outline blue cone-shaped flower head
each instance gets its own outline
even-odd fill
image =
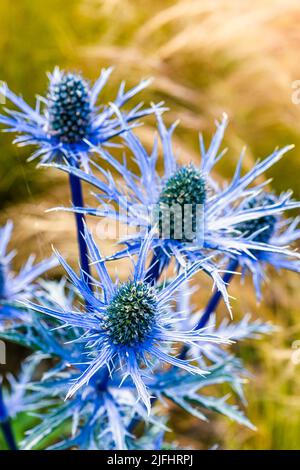
[[[200,165],[179,166],[173,149],[172,138],[175,125],[168,129],[164,125],[160,111],[156,110],[159,134],[163,151],[164,171],[162,176],[158,171],[158,146],[156,140],[151,154],[149,155],[138,138],[130,131],[124,133],[123,137],[138,167],[137,175],[133,173],[125,163],[119,161],[102,148],[93,149],[102,158],[101,165],[93,165],[106,177],[106,181],[91,174],[87,174],[79,170],[61,166],[59,168],[75,174],[98,189],[100,194],[96,195],[100,208],[70,208],[76,211],[102,217],[108,217],[138,228],[137,233],[124,239],[128,248],[115,256],[126,254],[128,249],[133,253],[138,250],[146,231],[155,223],[159,228],[157,236],[153,237],[152,248],[158,252],[162,267],[166,264],[164,260],[174,256],[180,265],[184,265],[186,258],[191,262],[205,257],[207,253],[223,257],[239,258],[244,256],[253,258],[255,253],[261,253],[260,258],[266,254],[269,260],[272,256],[297,259],[298,255],[286,246],[273,242],[274,219],[288,210],[299,208],[300,203],[292,200],[291,192],[284,193],[272,204],[272,196],[259,196],[265,189],[267,182],[257,184],[256,179],[284,156],[291,146],[276,150],[269,156],[258,162],[246,173],[242,174],[243,153],[232,179],[228,184],[220,185],[212,175],[215,165],[225,156],[225,151],[220,150],[227,123],[227,116],[220,122],[208,148],[207,149],[201,136],[200,145],[202,157]],[[228,298],[216,265],[211,261],[203,264],[203,268],[212,275],[228,306]],[[172,206],[176,206],[175,216],[171,211],[169,220],[170,236],[161,236],[164,211],[168,212]],[[103,169],[103,161],[108,163],[123,177],[125,185],[120,187],[119,182],[114,180],[109,172]],[[179,225],[182,229],[180,237],[176,237],[174,227]],[[186,233],[186,223],[183,212],[187,209],[188,237]],[[107,197],[118,205],[108,205]],[[261,226],[267,224],[269,228]],[[256,230],[255,237],[252,230]]]
[[[274,235],[276,223],[278,217],[275,215],[261,215],[263,216],[254,219],[248,220],[239,224],[237,224],[236,229],[245,235],[250,237],[254,240],[263,243],[269,243],[270,239]],[[258,196],[250,198],[243,206],[244,209],[253,209],[258,207],[262,207],[271,206],[276,203],[276,198],[271,194],[265,192],[258,194]]]
[[[152,329],[155,325],[156,313],[158,309],[158,302],[156,293],[154,288],[145,282],[137,282],[131,281],[120,286],[110,303],[106,311],[106,330],[113,344],[120,345],[127,345],[132,346],[143,343],[151,333]]]
[[[148,79],[131,89],[125,92],[125,83],[121,84],[116,98],[112,101],[114,106],[98,105],[99,96],[111,73],[112,69],[104,69],[96,82],[92,85],[79,74],[62,71],[57,66],[49,77],[49,87],[46,97],[38,97],[35,108],[30,107],[21,97],[16,95],[6,86],[1,86],[0,91],[17,109],[11,110],[6,110],[6,115],[0,115],[0,121],[10,133],[14,131],[17,135],[15,142],[21,146],[32,145],[38,147],[29,159],[40,158],[41,163],[64,160],[69,163],[74,161],[82,164],[87,171],[89,161],[88,156],[90,145],[106,144],[110,139],[124,131],[123,124],[115,114],[115,110],[121,108],[149,83]],[[126,121],[126,128],[130,127],[130,122],[153,112],[151,109],[142,109],[142,104],[139,104],[124,114]]]
[[[21,320],[28,317],[23,308],[17,304],[18,301],[32,298],[37,293],[39,289],[38,285],[34,283],[35,279],[42,275],[48,270],[57,265],[57,260],[53,257],[43,261],[34,265],[34,256],[30,257],[21,269],[18,274],[14,274],[11,268],[11,262],[16,252],[7,252],[7,247],[10,240],[13,227],[11,220],[4,227],[0,228],[0,329],[5,325],[15,320]]]
[[[157,202],[159,231],[160,235],[163,236],[164,224],[164,214],[170,214],[169,227],[169,234],[170,240],[176,240],[176,231],[179,227],[180,236],[182,242],[193,242],[197,234],[197,207],[204,205],[206,198],[206,184],[205,179],[200,170],[190,163],[188,166],[179,167],[165,183],[162,188]],[[190,224],[187,224],[184,215],[186,207],[191,208],[190,220]],[[172,208],[176,208],[178,210],[171,211]]]
[[[87,311],[69,311],[57,310],[39,305],[29,305],[34,309],[52,316],[73,327],[80,327],[84,333],[77,340],[85,343],[87,359],[85,369],[68,391],[69,398],[84,385],[94,378],[102,368],[109,368],[113,376],[120,365],[117,374],[121,374],[123,381],[129,376],[135,385],[139,396],[150,410],[150,398],[148,394],[146,384],[147,376],[151,375],[151,370],[158,362],[164,362],[173,366],[182,368],[192,373],[202,374],[204,372],[186,361],[175,357],[170,349],[171,345],[177,342],[193,344],[212,341],[217,343],[222,341],[218,336],[208,335],[199,330],[181,331],[173,326],[176,321],[170,313],[168,306],[175,290],[196,272],[201,269],[201,263],[194,263],[186,271],[181,273],[166,286],[159,289],[149,284],[147,280],[146,260],[152,239],[152,234],[147,234],[142,244],[134,268],[133,277],[126,282],[115,284],[110,277],[96,245],[90,233],[86,229],[85,236],[92,262],[98,272],[99,280],[94,279],[93,282],[98,289],[93,293],[86,284],[83,272],[79,278],[62,258],[58,256],[70,278],[85,300],[88,307]]]
[[[79,75],[71,73],[60,74],[57,80],[50,83],[48,97],[48,106],[47,110],[48,118],[48,131],[60,141],[68,144],[75,144],[81,141],[88,135],[91,129],[92,114],[91,97],[91,92],[88,83]]]
[[[263,191],[256,196],[251,197],[243,204],[241,214],[242,212],[243,221],[236,225],[236,230],[244,237],[255,244],[259,244],[261,249],[253,249],[239,255],[238,260],[243,269],[243,274],[249,272],[252,274],[258,300],[261,300],[262,295],[261,290],[261,286],[265,276],[265,265],[272,265],[276,270],[285,269],[300,273],[300,262],[298,252],[287,249],[287,247],[300,238],[300,231],[298,227],[299,218],[284,219],[282,215],[282,211],[277,211],[281,206],[284,210],[286,200],[289,200],[290,194],[277,197],[274,194]],[[255,219],[245,220],[244,213],[252,214],[258,213]],[[272,247],[271,251],[268,247]]]

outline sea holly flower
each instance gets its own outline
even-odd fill
[[[97,103],[99,96],[110,75],[112,68],[103,69],[93,86],[79,74],[62,71],[57,66],[49,77],[49,85],[46,97],[38,97],[35,108],[30,107],[21,97],[16,95],[5,85],[0,86],[0,92],[17,108],[12,110],[6,109],[6,115],[0,115],[0,123],[5,124],[5,131],[18,134],[14,142],[21,146],[33,145],[37,148],[28,160],[39,158],[41,163],[59,161],[71,166],[78,167],[82,166],[85,171],[89,171],[90,149],[91,145],[105,144],[114,145],[108,142],[114,137],[124,131],[123,125],[120,121],[116,111],[121,115],[120,109],[148,84],[150,80],[145,80],[131,90],[125,91],[125,83],[123,82],[112,105],[101,105]],[[86,247],[82,237],[84,216],[75,214],[81,266],[89,280],[89,275]],[[84,202],[81,184],[77,177],[70,175],[69,181],[73,205],[83,206]],[[142,109],[142,102],[123,114],[128,128],[132,126],[131,122],[153,112],[152,109]]]
[[[286,219],[284,217],[285,210],[299,208],[299,202],[291,200],[292,193],[289,191],[278,196],[272,193],[268,193],[262,188],[257,193],[251,194],[244,199],[240,205],[240,210],[235,214],[229,215],[227,222],[230,222],[238,235],[249,243],[248,250],[241,251],[235,256],[230,255],[231,259],[235,259],[236,266],[241,265],[243,278],[247,273],[251,273],[253,280],[258,301],[262,299],[261,286],[266,276],[265,269],[268,265],[272,266],[277,270],[285,269],[299,273],[300,271],[300,263],[299,254],[292,247],[293,243],[300,238],[299,217]]]
[[[254,240],[260,242],[264,243],[268,243],[274,234],[277,219],[276,215],[264,215],[259,218],[248,220],[237,225],[236,228],[238,231],[250,237]],[[254,209],[258,207],[265,207],[274,205],[276,202],[275,196],[269,193],[263,192],[258,194],[256,197],[252,197],[246,201],[243,205],[243,209]]]
[[[8,376],[9,390],[5,390],[5,402],[10,418],[17,418],[19,412],[33,412],[40,422],[29,429],[24,440],[20,444],[20,449],[28,449],[45,447],[44,441],[47,437],[47,450],[57,450],[74,448],[83,449],[153,449],[160,445],[152,436],[152,431],[162,435],[167,429],[163,422],[153,412],[148,416],[144,407],[136,399],[135,386],[127,380],[120,385],[120,377],[117,371],[105,386],[103,386],[103,375],[101,370],[93,376],[86,387],[81,387],[73,397],[65,401],[65,397],[72,382],[77,379],[83,357],[82,344],[71,340],[82,335],[82,330],[77,327],[65,329],[52,327],[59,325],[56,319],[48,317],[42,318],[33,312],[29,331],[25,331],[26,325],[21,325],[11,333],[10,339],[39,351],[27,359],[24,363],[19,377]],[[39,296],[47,306],[55,308],[59,305],[66,311],[72,309],[73,292],[65,289],[65,280],[59,283],[43,282],[43,297]],[[130,430],[132,419],[143,421],[146,426],[142,438],[134,436]],[[44,372],[41,378],[33,380],[33,376],[40,376],[37,369],[41,361],[50,357],[55,359],[55,365]],[[59,430],[62,437],[57,441],[56,435]],[[72,433],[62,432],[71,426]],[[45,368],[39,366],[39,372]],[[74,363],[74,367],[70,367],[70,363]],[[5,340],[10,338],[4,335]]]
[[[5,401],[10,418],[17,417],[19,412],[33,412],[40,422],[29,429],[20,445],[23,450],[45,447],[47,437],[47,450],[58,450],[74,448],[87,450],[98,449],[161,449],[163,434],[169,430],[153,411],[149,417],[141,403],[136,401],[135,388],[131,381],[125,380],[120,388],[120,375],[116,369],[108,383],[104,384],[101,369],[92,376],[89,383],[68,400],[64,400],[71,383],[78,378],[78,369],[82,368],[82,341],[69,342],[72,337],[80,338],[83,332],[76,327],[48,329],[45,321],[40,318],[36,323],[36,332],[42,342],[28,345],[40,350],[24,362],[20,376],[16,379],[9,375],[10,392],[5,391]],[[211,373],[202,375],[192,374],[182,368],[172,367],[167,371],[156,365],[153,376],[148,382],[149,392],[165,405],[167,400],[182,408],[193,416],[206,421],[208,410],[220,413],[252,429],[253,425],[236,406],[228,402],[228,397],[209,396],[203,392],[204,388],[227,383],[243,402],[243,386],[245,373],[239,361],[221,349],[210,340],[192,347],[189,356],[194,359],[201,353],[209,358],[213,365],[207,366],[204,362],[200,365]],[[183,283],[179,290],[177,310],[173,312],[174,326],[178,325],[179,331],[189,331],[193,317],[189,299],[190,290]],[[47,306],[62,305],[64,313],[73,309],[69,293],[63,288],[64,282],[58,286],[58,295],[51,282],[44,286],[47,293],[43,298]],[[249,319],[233,326],[227,323],[220,327],[228,338],[228,329],[232,329],[232,335],[240,338],[264,333],[263,327],[255,322],[250,326]],[[56,365],[45,371],[39,380],[32,378],[37,373],[36,368],[42,360],[50,357],[55,358]],[[132,433],[132,419],[146,423],[143,435],[138,437]],[[214,328],[211,324],[205,331],[213,332]],[[65,432],[71,426],[72,432]],[[55,296],[51,302],[51,292]],[[160,437],[158,441],[153,436]],[[74,367],[69,366],[73,361]],[[60,437],[57,441],[58,430]]]
[[[6,130],[17,134],[15,141],[19,146],[34,145],[38,149],[31,155],[30,160],[39,158],[41,163],[64,160],[69,163],[80,163],[87,171],[89,164],[88,154],[91,146],[106,143],[113,137],[119,134],[123,130],[112,106],[97,103],[101,92],[109,78],[113,68],[103,69],[93,86],[78,73],[65,72],[56,67],[53,73],[49,75],[49,85],[46,97],[37,97],[36,105],[34,109],[26,103],[22,97],[16,95],[5,85],[1,85],[0,92],[17,108],[14,110],[6,109],[6,115],[0,115],[0,122],[6,126]],[[140,84],[125,92],[125,83],[122,83],[114,102],[114,107],[123,108],[125,104],[148,85],[149,80],[144,80]],[[123,115],[128,123],[153,112],[151,109],[142,109],[142,102]]]
[[[261,210],[261,216],[255,219],[241,222],[236,225],[236,229],[251,240],[257,241],[262,244],[266,244],[278,248],[278,253],[275,249],[274,252],[259,250],[251,250],[249,254],[245,253],[241,254],[238,258],[239,263],[242,267],[242,272],[244,276],[249,271],[252,275],[258,299],[262,299],[261,285],[265,277],[265,269],[266,265],[271,265],[277,270],[285,269],[299,273],[300,271],[300,260],[296,253],[282,253],[280,250],[292,244],[300,238],[300,230],[298,226],[300,218],[284,219],[281,212],[277,213],[276,209],[281,203],[282,197],[277,198],[274,194],[263,191],[256,196],[248,199],[243,206],[244,211],[254,211]],[[289,198],[289,193],[283,197]]]
[[[85,229],[85,236],[92,264],[95,265],[99,279],[93,279],[94,292],[88,287],[82,272],[79,277],[59,254],[57,256],[72,282],[88,306],[85,310],[71,311],[29,303],[29,307],[58,319],[67,326],[82,328],[83,333],[77,340],[86,345],[86,367],[70,388],[67,396],[71,397],[94,377],[100,371],[108,368],[112,377],[119,365],[123,381],[130,377],[136,388],[139,396],[150,412],[150,398],[145,382],[153,366],[158,362],[181,368],[191,373],[202,374],[206,372],[186,361],[179,359],[171,353],[170,346],[178,342],[185,344],[195,344],[212,341],[219,343],[222,339],[214,335],[207,335],[201,330],[180,331],[174,327],[175,318],[171,315],[168,306],[174,293],[188,278],[201,269],[201,262],[194,263],[165,286],[159,289],[147,282],[146,260],[152,240],[152,234],[148,234],[141,245],[132,277],[124,283],[113,283],[98,249],[90,233]]]
[[[164,125],[160,111],[155,108],[164,161],[164,172],[161,176],[157,169],[158,147],[156,141],[150,156],[137,137],[130,131],[126,131],[122,136],[138,167],[137,174],[133,173],[124,162],[120,162],[102,147],[92,149],[100,156],[102,161],[109,163],[124,179],[125,190],[112,177],[110,173],[95,163],[91,164],[105,179],[62,165],[57,165],[60,169],[73,174],[94,186],[99,191],[96,196],[99,207],[63,209],[103,217],[108,217],[137,228],[137,233],[125,239],[126,249],[116,254],[115,257],[137,252],[146,231],[155,223],[159,227],[157,235],[153,237],[152,248],[156,254],[155,273],[161,272],[172,256],[183,266],[186,259],[190,262],[203,258],[208,253],[229,257],[234,260],[231,270],[235,271],[241,257],[261,259],[298,259],[299,255],[285,244],[277,243],[275,237],[267,237],[268,228],[259,226],[255,237],[252,232],[257,226],[262,217],[268,224],[287,210],[299,208],[300,202],[293,201],[291,192],[282,194],[273,202],[267,204],[260,199],[268,182],[257,184],[256,179],[282,158],[292,146],[277,149],[269,156],[258,162],[245,174],[241,175],[243,152],[240,158],[233,177],[228,184],[220,186],[211,174],[216,164],[225,154],[225,150],[220,150],[223,137],[227,124],[227,115],[223,116],[208,148],[200,135],[201,161],[199,165],[193,164],[182,166],[177,162],[172,145],[172,135],[176,125],[168,129]],[[166,237],[160,235],[161,219],[153,216],[159,208],[159,214],[163,213],[162,208],[171,209],[173,205],[180,209],[169,219],[170,235]],[[182,224],[185,207],[191,208],[188,227],[193,229],[188,233],[193,237],[188,239],[183,232],[180,238],[173,236],[178,214]],[[218,267],[211,261],[203,263],[203,268],[210,273],[228,305],[224,283],[220,277]],[[289,241],[293,241],[295,234],[289,231]],[[108,204],[107,200],[118,204],[117,206]],[[257,200],[257,205],[253,206],[252,199]],[[296,228],[293,223],[291,231]],[[252,231],[249,237],[249,226]]]
[[[7,247],[10,240],[13,228],[12,222],[8,221],[5,226],[0,228],[0,329],[5,326],[16,320],[25,320],[28,316],[23,307],[19,305],[18,301],[32,299],[40,289],[39,285],[34,282],[38,277],[57,265],[57,260],[53,257],[44,260],[34,265],[35,256],[31,256],[16,275],[11,268],[11,263],[16,253],[15,251],[7,252]]]

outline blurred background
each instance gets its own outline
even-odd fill
[[[154,77],[153,85],[142,94],[145,102],[164,100],[171,111],[165,116],[168,123],[180,118],[176,139],[182,161],[198,159],[198,131],[203,132],[207,139],[214,128],[214,121],[225,110],[230,116],[230,125],[224,142],[231,149],[219,170],[224,178],[231,174],[242,146],[247,145],[246,167],[252,165],[256,158],[266,156],[278,146],[294,143],[296,147],[267,175],[275,177],[272,186],[277,192],[291,187],[300,198],[299,172],[300,168],[300,105],[292,103],[293,81],[300,80],[299,39],[300,4],[298,0],[178,0],[109,0],[24,0],[17,2],[0,0],[0,76],[15,92],[20,93],[33,105],[36,94],[44,94],[47,87],[46,72],[52,70],[55,65],[81,72],[91,80],[96,79],[102,67],[114,64],[115,70],[102,98],[109,101],[123,78],[129,87],[146,77]],[[300,296],[299,281],[296,275],[270,273],[269,281],[264,290],[264,303],[257,305],[250,282],[244,286],[242,296],[238,281],[233,283],[230,293],[238,299],[232,303],[236,320],[247,312],[271,321],[280,327],[278,332],[260,341],[247,342],[236,347],[252,374],[245,391],[249,401],[248,416],[257,427],[257,432],[246,430],[224,418],[213,417],[208,425],[177,412],[172,418],[173,435],[169,433],[168,440],[176,440],[184,447],[205,448],[216,444],[225,449],[300,449],[300,366],[293,361],[293,343],[300,339]],[[19,250],[16,269],[30,252],[35,252],[38,258],[50,254],[52,244],[66,255],[69,262],[77,258],[72,216],[58,213],[44,213],[47,208],[70,203],[66,177],[58,173],[35,169],[35,164],[25,162],[30,150],[13,147],[10,136],[2,133],[0,160],[0,224],[10,217],[15,223],[13,245]],[[153,123],[147,119],[140,135],[147,146],[153,137]],[[203,284],[196,297],[198,308],[203,307],[208,291]],[[16,367],[22,352],[9,348],[10,367]],[[227,315],[221,305],[218,314]]]

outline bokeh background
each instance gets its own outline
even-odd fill
[[[291,187],[300,198],[299,172],[300,168],[300,105],[293,104],[293,81],[300,79],[299,40],[300,5],[298,0],[143,0],[23,0],[15,2],[0,0],[0,78],[33,104],[35,94],[44,94],[47,86],[46,72],[58,66],[82,72],[93,81],[103,66],[115,65],[115,70],[103,96],[103,100],[110,100],[121,80],[126,79],[128,86],[136,84],[140,79],[151,76],[154,80],[152,86],[142,94],[146,102],[164,100],[171,111],[165,116],[168,123],[180,119],[176,140],[183,161],[198,160],[198,131],[208,136],[214,128],[214,121],[225,110],[231,117],[225,143],[231,149],[219,170],[223,178],[231,174],[242,146],[247,145],[245,168],[269,153],[277,146],[294,143],[296,147],[267,175],[275,177],[272,186],[278,192]],[[172,418],[173,434],[168,435],[169,440],[176,440],[184,447],[205,448],[215,444],[226,449],[300,449],[300,367],[295,360],[295,341],[300,340],[300,285],[296,275],[290,274],[279,275],[271,272],[264,290],[264,302],[257,306],[250,283],[246,283],[242,292],[236,280],[231,287],[231,295],[238,297],[233,303],[236,320],[248,312],[271,321],[280,327],[278,332],[259,341],[246,342],[235,347],[253,374],[245,390],[249,401],[248,416],[257,427],[257,432],[246,430],[224,418],[212,416],[209,424],[202,424],[177,411]],[[56,172],[35,169],[35,165],[26,162],[29,150],[12,147],[10,135],[2,134],[0,157],[0,224],[10,217],[16,223],[13,243],[19,253],[16,268],[31,251],[39,258],[50,253],[52,243],[72,261],[76,260],[76,247],[72,217],[57,213],[44,213],[49,207],[70,203],[66,177]],[[153,123],[148,119],[139,134],[147,146],[153,137]],[[19,359],[25,352],[9,347],[9,367],[16,369]],[[204,283],[195,299],[199,309],[203,306],[208,293]],[[27,421],[23,421],[16,429],[21,433]],[[220,305],[218,316],[227,315]]]

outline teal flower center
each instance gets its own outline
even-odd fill
[[[268,243],[270,239],[274,233],[277,220],[276,216],[272,215],[267,215],[259,218],[247,221],[241,223],[236,225],[236,229],[241,232],[248,237],[260,230],[265,229],[254,236],[253,240],[257,242],[264,243]],[[276,201],[275,197],[269,194],[261,194],[249,200],[243,207],[243,209],[249,209],[253,208],[267,206],[274,204]]]
[[[132,346],[144,342],[148,335],[150,334],[154,324],[157,311],[157,298],[154,288],[143,282],[129,282],[121,286],[116,293],[106,310],[106,319],[105,323],[107,332],[114,344],[119,345],[125,345]]]
[[[201,171],[190,164],[190,165],[179,168],[166,182],[160,194],[158,205],[158,213],[159,211],[158,221],[160,234],[163,238],[167,226],[169,234],[168,238],[180,240],[184,242],[191,242],[196,238],[199,220],[203,212],[203,208],[206,198],[206,184],[205,179]]]
[[[48,96],[49,106],[48,104],[49,127],[49,131],[64,143],[76,143],[85,137],[90,126],[91,118],[90,91],[87,82],[79,75],[67,73],[62,75],[61,80],[50,86]]]

